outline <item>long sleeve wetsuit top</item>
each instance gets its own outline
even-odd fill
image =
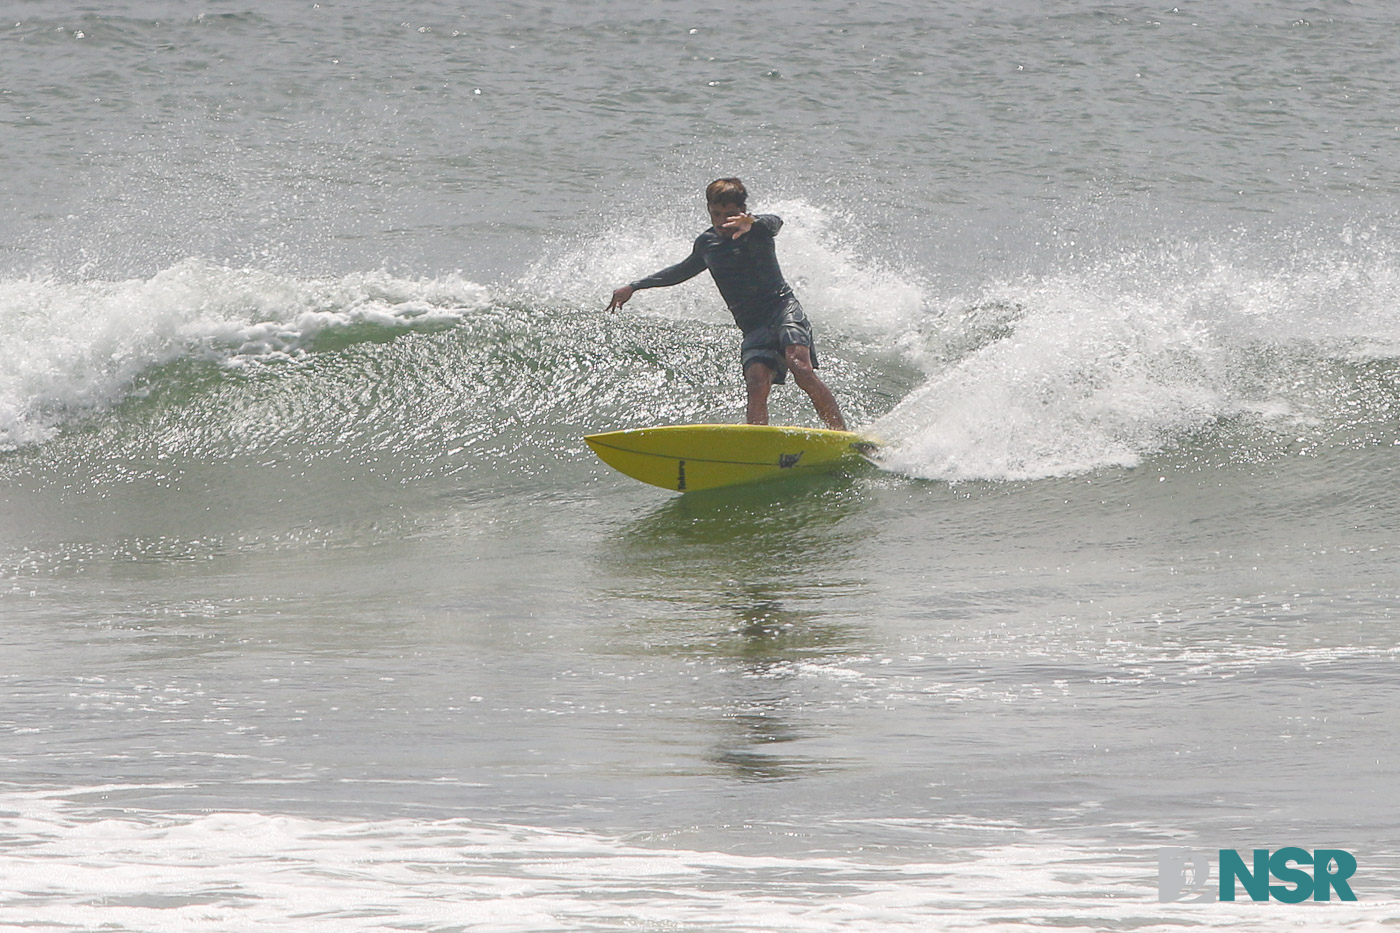
[[[635,289],[671,286],[688,280],[708,268],[736,323],[745,333],[780,322],[789,304],[795,300],[793,292],[783,276],[776,257],[774,238],[784,223],[779,216],[763,214],[755,216],[751,229],[743,236],[731,239],[722,236],[712,227],[696,238],[692,252],[685,260],[630,284]]]

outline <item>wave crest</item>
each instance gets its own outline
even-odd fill
[[[392,336],[410,330],[431,330],[449,327],[490,305],[488,289],[455,276],[431,280],[407,280],[380,273],[358,273],[332,280],[304,280],[255,270],[227,268],[191,258],[146,279],[68,283],[49,278],[0,279],[0,451],[45,440],[73,416],[114,404],[129,394],[143,370],[179,359],[194,359],[230,368],[295,358],[321,349]]]

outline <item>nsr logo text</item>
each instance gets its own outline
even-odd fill
[[[1337,849],[1321,849],[1310,851],[1296,847],[1287,847],[1271,852],[1266,849],[1254,849],[1252,855],[1252,866],[1247,866],[1237,850],[1218,850],[1219,879],[1217,887],[1210,884],[1211,867],[1209,853],[1198,850],[1172,847],[1159,849],[1159,902],[1188,901],[1195,902],[1235,901],[1237,881],[1252,901],[1276,900],[1286,903],[1299,903],[1306,900],[1331,901],[1333,891],[1339,900],[1353,901],[1357,899],[1348,882],[1357,869],[1357,861],[1348,851]],[[1312,866],[1312,873],[1299,866]],[[1282,883],[1270,884],[1270,877]]]

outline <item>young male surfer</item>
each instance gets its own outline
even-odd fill
[[[739,178],[720,178],[706,188],[707,207],[712,226],[696,238],[691,255],[679,263],[614,290],[607,311],[617,311],[640,289],[677,285],[708,269],[742,334],[741,363],[747,390],[747,423],[768,424],[768,398],[773,384],[784,384],[788,370],[811,399],[819,416],[833,430],[847,429],[833,394],[814,371],[819,366],[810,323],[777,263],[774,239],[784,222],[777,215],[751,215],[746,208],[747,191]]]

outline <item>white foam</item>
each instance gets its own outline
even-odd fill
[[[926,317],[919,332],[898,340],[929,378],[873,426],[890,444],[886,462],[894,469],[926,478],[1020,480],[1075,474],[1108,467],[1131,467],[1223,419],[1239,417],[1306,423],[1338,417],[1337,400],[1316,384],[1318,362],[1400,356],[1400,330],[1390,310],[1400,298],[1400,280],[1388,255],[1341,258],[1311,251],[1265,269],[1193,245],[1155,255],[1126,252],[1076,271],[1010,283],[990,283],[980,294],[946,299]]]
[[[1072,282],[1059,281],[999,290],[987,298],[996,306],[1028,309],[1003,334],[944,365],[874,426],[892,445],[886,462],[900,471],[941,479],[1032,479],[1114,466],[1135,466],[1144,454],[1216,417],[1229,407],[1212,365],[1216,353],[1209,336],[1178,317],[1144,302],[1086,292]]]
[[[1166,932],[1191,927],[1267,930],[1305,921],[1310,929],[1381,929],[1397,906],[1380,891],[1360,889],[1361,901],[1316,907],[1273,904],[1158,904],[1155,845],[1068,844],[1020,830],[1026,840],[953,848],[925,846],[922,857],[881,858],[877,849],[839,854],[767,855],[638,844],[606,834],[449,819],[352,820],[224,811],[194,813],[121,809],[103,801],[126,787],[0,793],[0,828],[9,844],[0,852],[0,907],[6,922],[29,929],[212,933],[241,929],[339,933],[390,929],[592,930],[621,928],[825,931],[906,930],[1134,929]],[[983,833],[981,823],[952,818],[939,822],[900,820],[900,834]],[[841,838],[889,832],[888,821],[843,820]],[[744,846],[752,852],[764,829],[756,826]],[[1017,828],[997,825],[997,838]]]
[[[49,278],[0,279],[0,450],[46,439],[68,418],[124,399],[141,371],[179,358],[199,358],[230,366],[298,356],[326,331],[358,325],[395,329],[446,327],[488,303],[487,289],[457,277],[411,281],[379,273],[357,274],[334,280],[305,280],[253,270],[227,268],[191,258],[144,280],[65,282]]]

